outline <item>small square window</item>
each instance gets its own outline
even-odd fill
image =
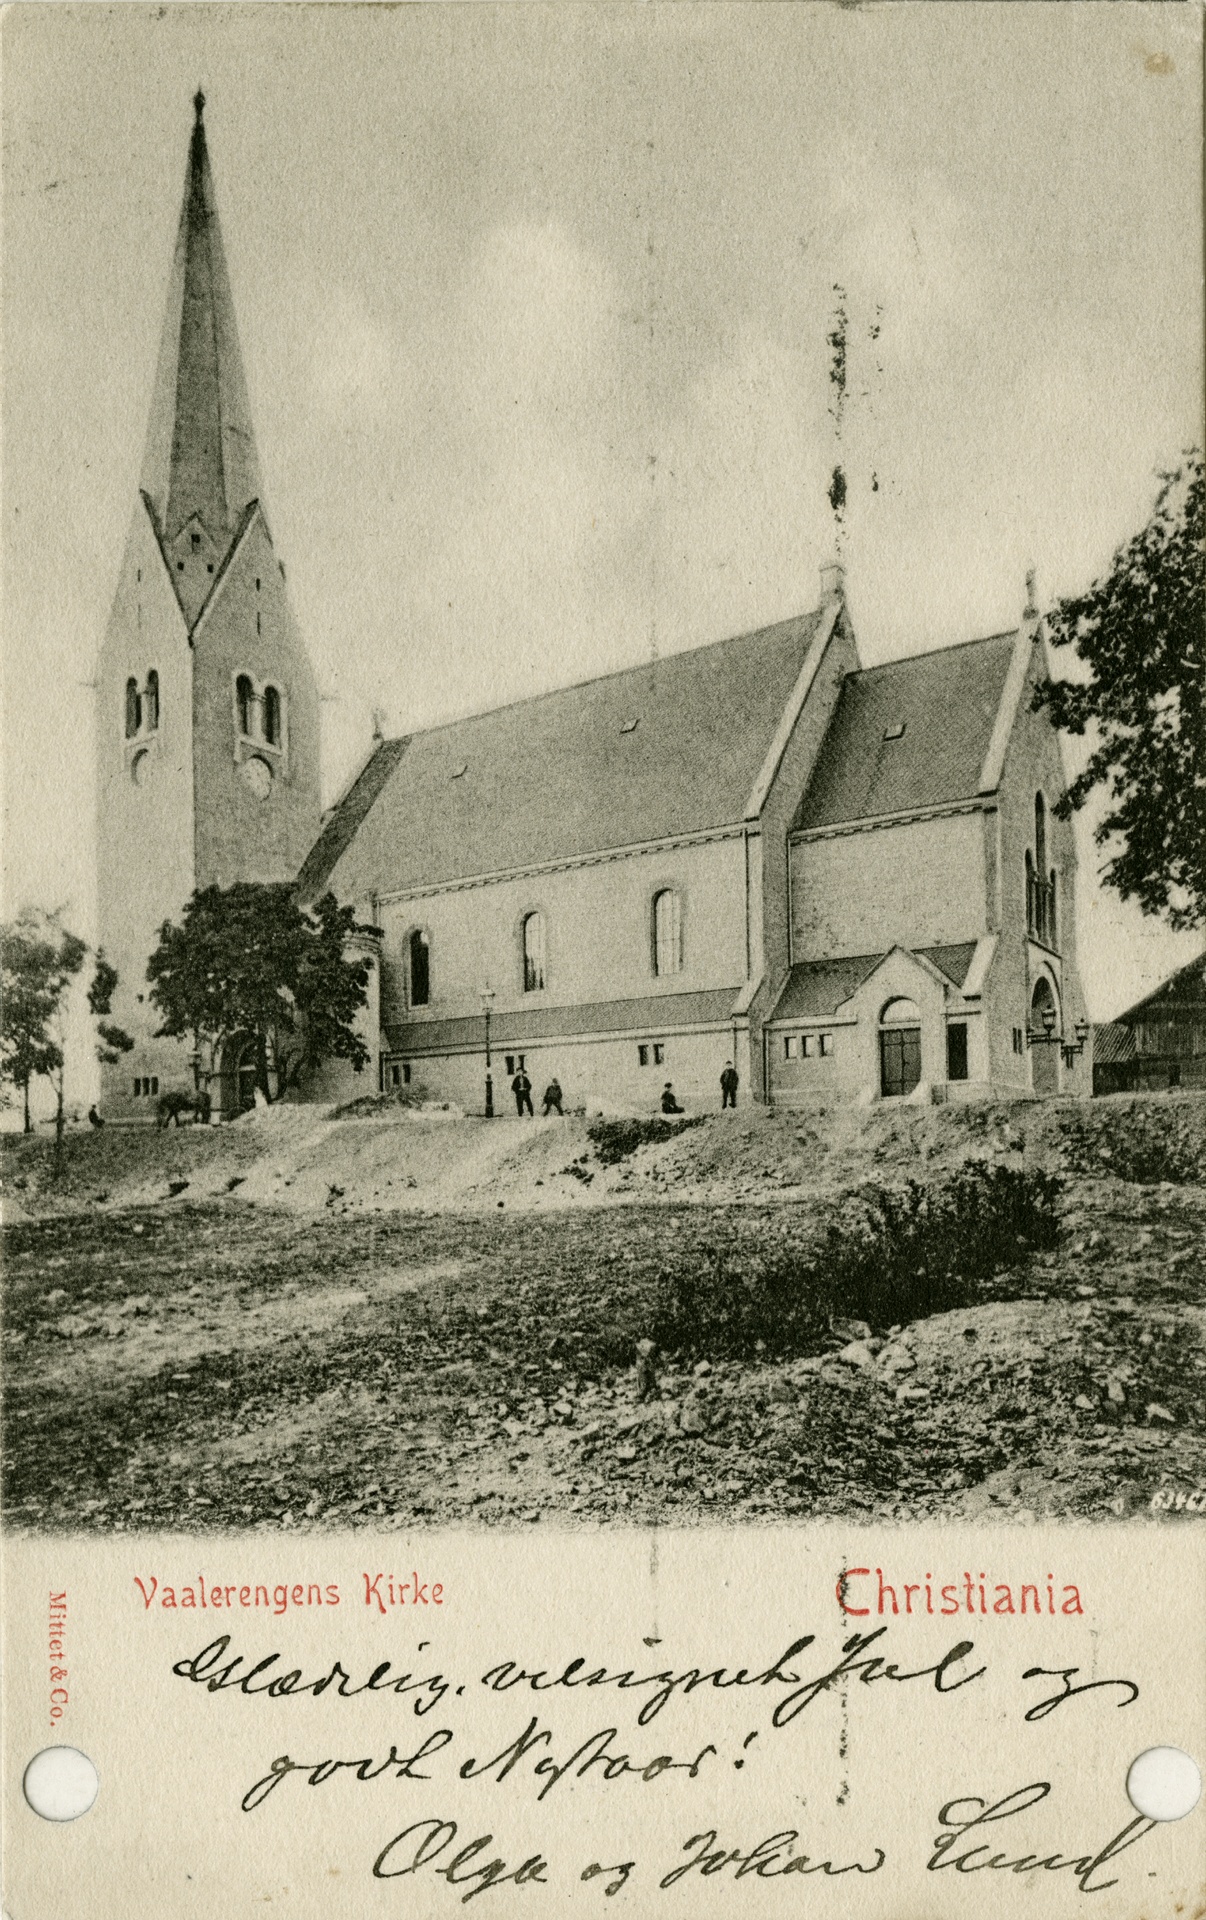
[[[814,1035],[809,1034],[801,1037],[801,1057],[810,1058],[814,1056],[816,1049],[816,1040]]]
[[[659,1065],[664,1063],[665,1057],[665,1046],[661,1043],[654,1043],[653,1048],[653,1057],[654,1063]]]
[[[153,1095],[158,1095],[159,1087],[158,1077],[156,1076],[151,1078],[149,1088],[149,1092]]]
[[[822,1033],[819,1038],[819,1044],[820,1054],[827,1057],[833,1054],[833,1035],[829,1033]]]
[[[797,1056],[798,1048],[797,1035],[788,1035],[783,1038],[784,1059],[792,1059]]]
[[[513,1075],[516,1071],[516,1062],[514,1054],[507,1054],[505,1057],[505,1069],[508,1075]]]
[[[133,1084],[133,1091],[134,1097],[138,1097],[141,1093],[141,1078],[135,1077]]]
[[[641,1067],[645,1067],[649,1065],[650,1052],[650,1047],[646,1044],[638,1044],[638,1062]]]

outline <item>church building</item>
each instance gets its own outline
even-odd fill
[[[1032,580],[1017,630],[863,669],[836,565],[822,569],[818,605],[790,620],[431,729],[376,741],[337,805],[319,818],[318,700],[265,514],[198,98],[142,483],[101,661],[98,720],[100,939],[122,974],[113,1016],[139,1036],[135,1052],[105,1072],[104,1111],[117,1117],[152,1117],[158,1092],[192,1083],[194,1067],[181,1043],[157,1040],[143,975],[160,926],[199,885],[294,878],[308,903],[329,891],[355,907],[373,965],[365,1034],[374,1064],[357,1076],[337,1062],[307,1090],[314,1099],[412,1087],[480,1113],[522,1068],[538,1094],[555,1077],[567,1105],[655,1111],[667,1082],[687,1111],[719,1107],[721,1070],[736,1065],[740,1099],[800,1107],[827,1095],[863,1101],[1091,1091],[1087,1026],[1076,962],[1074,837],[1054,808],[1065,786],[1057,735],[1030,697],[1047,664]],[[231,1036],[215,1065],[214,1104],[227,1115],[247,1102],[247,1036]]]

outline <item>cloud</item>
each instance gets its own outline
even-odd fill
[[[308,348],[309,387],[315,404],[330,420],[349,425],[380,414],[390,397],[406,390],[409,360],[399,335],[371,314],[360,290],[339,286],[314,326]]]

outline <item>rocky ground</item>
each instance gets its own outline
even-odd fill
[[[8,1524],[39,1528],[299,1528],[557,1522],[763,1520],[855,1513],[870,1518],[1179,1515],[1206,1507],[1206,1183],[1206,1098],[1182,1098],[801,1116],[721,1115],[608,1166],[579,1119],[527,1129],[434,1116],[325,1120],[311,1112],[228,1129],[74,1136],[56,1178],[47,1141],[5,1143],[6,1186],[18,1216],[5,1230],[5,1486]],[[788,1233],[828,1196],[867,1179],[934,1178],[969,1157],[1052,1169],[1063,1177],[1058,1245],[966,1287],[964,1305],[888,1327],[834,1317],[811,1351],[733,1359],[694,1350],[639,1352],[642,1303],[668,1266],[723,1243],[756,1250],[760,1236]]]

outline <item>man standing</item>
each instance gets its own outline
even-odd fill
[[[739,1083],[739,1077],[733,1062],[728,1060],[720,1077],[720,1084],[722,1092],[722,1110],[728,1107],[736,1108],[736,1096]]]
[[[511,1083],[511,1088],[516,1100],[517,1116],[522,1117],[526,1109],[528,1115],[534,1117],[534,1113],[531,1096],[531,1082],[521,1064]]]

